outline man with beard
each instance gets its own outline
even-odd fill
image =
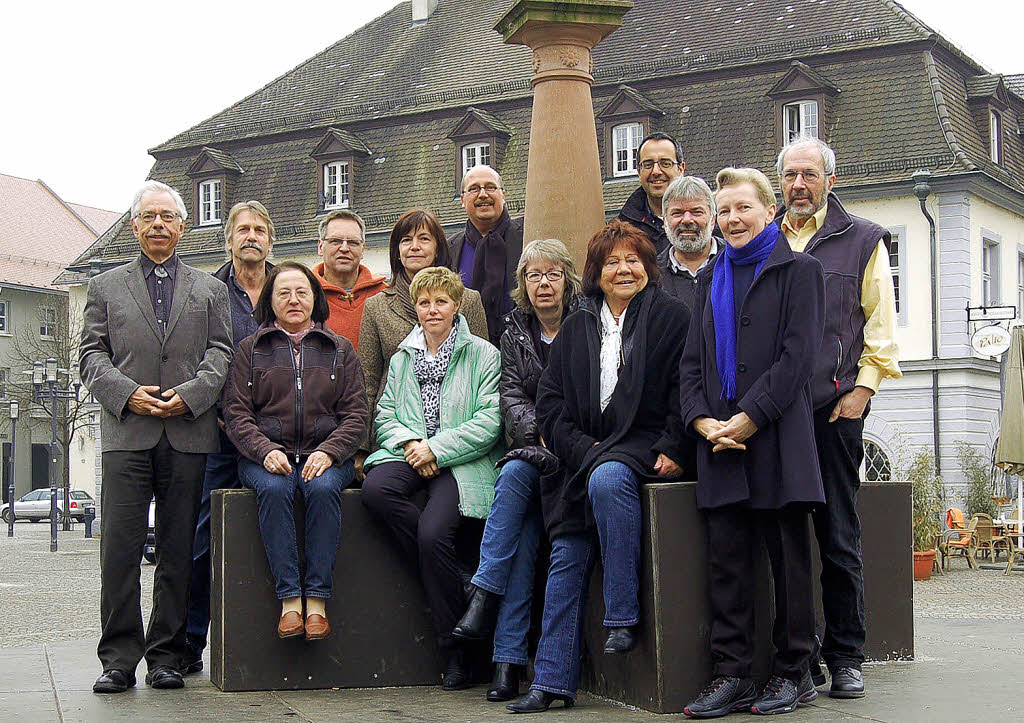
[[[694,176],[678,176],[667,186],[662,199],[664,214],[664,229],[669,245],[658,254],[658,264],[662,271],[663,288],[666,292],[684,302],[692,311],[698,272],[713,262],[718,250],[717,241],[712,235],[716,206],[711,189],[701,178]]]
[[[225,247],[230,259],[213,275],[227,286],[233,339],[236,346],[259,327],[252,315],[266,278],[273,265],[266,261],[275,239],[274,225],[263,203],[252,200],[234,204],[225,223]],[[221,427],[219,431],[219,452],[207,455],[198,520],[194,536],[192,574],[188,604],[186,638],[187,646],[181,667],[183,676],[203,670],[202,654],[206,646],[210,619],[210,503],[212,490],[240,488],[237,476],[238,452]],[[218,426],[222,425],[220,411],[218,403]]]
[[[661,253],[669,244],[662,218],[663,214],[663,196],[671,181],[682,174],[685,169],[681,148],[676,140],[666,133],[656,132],[645,137],[638,148],[636,166],[641,186],[627,199],[619,215],[619,220],[627,222],[643,231],[654,245],[657,252]]]
[[[820,651],[832,675],[831,698],[858,698],[864,695],[862,670],[865,623],[860,523],[855,504],[860,483],[859,468],[864,456],[862,433],[871,398],[883,378],[900,378],[895,339],[895,299],[888,254],[890,233],[879,225],[848,213],[834,193],[836,158],[832,149],[819,139],[803,137],[782,148],[776,163],[785,204],[775,217],[793,250],[815,256],[824,268],[826,284],[825,332],[811,381],[816,443],[825,495],[825,505],[814,512],[813,519],[822,565],[821,579],[825,632]],[[826,682],[815,654],[810,668],[817,686]]]
[[[521,223],[511,219],[504,206],[505,198],[500,175],[490,166],[478,165],[469,170],[463,178],[461,188],[461,201],[468,217],[465,230],[454,235],[450,241],[455,269],[461,276],[465,286],[480,292],[487,321],[490,341],[497,347],[504,329],[504,315],[512,309],[511,291],[516,285],[515,274],[523,244],[523,232]]]
[[[335,333],[350,340],[354,348],[358,350],[359,332],[366,300],[383,290],[386,283],[385,277],[371,272],[369,268],[361,264],[365,251],[365,224],[359,215],[347,209],[331,210],[320,222],[318,230],[318,253],[324,260],[312,269],[324,289],[329,307],[329,316],[326,324]]]
[[[181,688],[185,684],[179,671],[186,652],[186,610],[192,565],[192,551],[207,453],[218,452],[216,406],[233,356],[228,291],[223,283],[181,262],[174,250],[185,229],[186,207],[180,195],[169,186],[150,179],[138,190],[131,206],[131,227],[142,248],[138,259],[93,277],[88,286],[79,359],[81,378],[101,406],[102,477],[100,562],[101,574],[100,608],[101,636],[97,651],[104,671],[92,686],[95,693],[121,693],[136,684],[135,669],[144,655],[148,668],[146,682],[155,688]],[[154,577],[153,606],[148,629],[143,630],[139,565],[146,536],[150,499],[156,498],[157,569]]]

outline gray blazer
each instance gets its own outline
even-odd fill
[[[224,283],[180,261],[165,336],[161,337],[139,258],[95,277],[89,282],[79,360],[82,381],[102,406],[101,433],[103,452],[153,449],[165,431],[174,450],[190,453],[217,453],[219,444],[215,404],[224,385],[233,351],[229,299]],[[189,408],[185,414],[165,419],[134,414],[126,407],[130,395],[141,385],[158,385],[161,391],[174,388]]]

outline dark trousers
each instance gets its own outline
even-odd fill
[[[456,537],[460,523],[458,486],[450,469],[442,469],[439,475],[432,479],[423,478],[406,462],[388,462],[375,467],[368,473],[362,487],[362,501],[373,515],[391,530],[407,559],[417,563],[435,629],[443,647],[451,647],[456,640],[450,634],[466,606],[456,547]],[[412,498],[424,488],[428,492],[426,505],[422,511]]]
[[[160,665],[178,667],[186,645],[186,607],[191,576],[193,539],[200,500],[206,455],[174,451],[164,434],[153,449],[138,451],[107,451],[102,454],[101,530],[100,551],[101,579],[100,607],[101,615],[101,635],[97,651],[104,670],[113,668],[134,671],[144,655],[150,670]],[[154,579],[153,606],[148,627],[144,634],[141,610],[140,563],[147,532],[149,502],[156,497],[156,570]]]
[[[762,540],[767,549],[773,576],[776,612],[773,628],[773,640],[776,650],[773,673],[798,681],[806,668],[813,646],[815,624],[811,580],[809,513],[806,507],[791,505],[781,510],[753,510],[736,506],[705,510],[708,527],[711,607],[712,611],[711,648],[715,675],[750,677],[754,655],[755,597],[755,562]]]
[[[221,433],[221,453],[207,455],[200,505],[192,550],[192,571],[187,612],[187,638],[189,646],[196,654],[205,650],[210,622],[210,586],[211,570],[210,547],[210,512],[212,491],[219,489],[232,489],[240,487],[237,474],[238,454],[226,436]]]
[[[821,582],[825,629],[822,645],[822,656],[831,671],[839,667],[860,668],[864,659],[863,652],[866,630],[860,520],[856,508],[856,500],[860,485],[860,466],[864,458],[863,437],[863,419],[840,418],[830,424],[828,420],[834,404],[815,411],[815,433],[826,504],[814,511],[813,520],[822,565]]]

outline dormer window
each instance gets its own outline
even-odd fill
[[[638,122],[619,124],[612,128],[612,139],[614,162],[613,176],[617,177],[637,175],[636,161],[640,143],[645,134],[643,124]]]
[[[218,224],[222,221],[222,183],[220,179],[213,179],[199,183],[199,226]]]
[[[491,145],[488,143],[473,143],[462,146],[462,171],[463,175],[475,166],[482,165],[491,165]]]
[[[1002,135],[1001,131],[1002,119],[1000,113],[994,110],[990,110],[989,117],[990,159],[997,164],[1001,164],[1002,160]]]
[[[785,104],[783,108],[784,142],[787,144],[799,137],[811,137],[816,138],[820,137],[818,121],[818,103],[814,100],[804,100]]]
[[[350,208],[350,163],[346,161],[337,161],[324,164],[323,170],[324,206],[326,210],[344,208]]]

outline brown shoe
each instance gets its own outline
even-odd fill
[[[298,611],[290,611],[281,616],[277,629],[277,633],[280,638],[288,638],[302,635],[304,631],[304,626],[302,616]]]
[[[305,636],[307,640],[315,640],[324,639],[329,636],[331,631],[330,626],[327,620],[324,616],[317,614],[311,614],[306,616],[305,629]]]

